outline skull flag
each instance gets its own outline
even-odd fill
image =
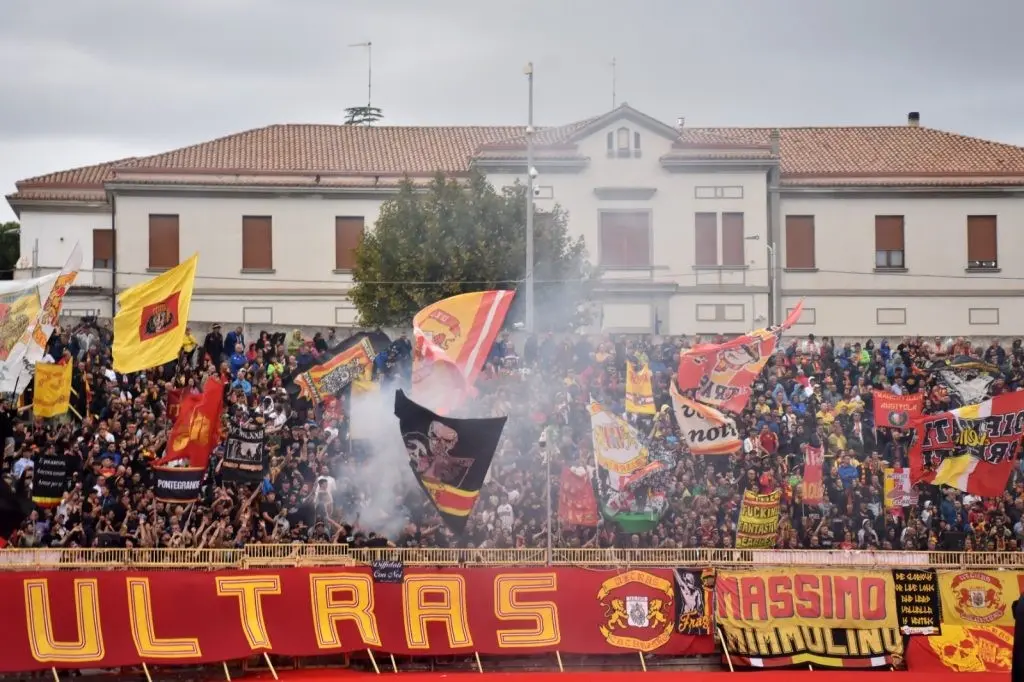
[[[437,509],[446,525],[457,533],[461,533],[479,495],[500,439],[507,417],[479,419],[459,419],[440,416],[409,399],[400,389],[395,396],[395,411],[414,475]]]

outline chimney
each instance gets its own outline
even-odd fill
[[[909,112],[908,117],[908,126],[913,127],[920,127],[920,113],[915,111],[916,112]]]
[[[772,155],[776,157],[780,156],[781,146],[781,134],[779,129],[773,129],[770,134],[770,146]]]
[[[678,117],[677,118],[677,129],[682,130],[685,126],[685,117],[681,116],[680,116]]]

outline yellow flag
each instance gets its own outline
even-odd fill
[[[652,383],[652,375],[647,363],[642,364],[638,369],[632,361],[627,361],[627,368],[626,393],[625,406],[627,412],[638,414],[652,415],[656,414]]]
[[[67,412],[70,405],[70,397],[72,386],[72,366],[70,362],[63,364],[37,364],[35,369],[33,407],[34,416],[43,418],[59,416]]]
[[[120,373],[132,373],[159,366],[177,358],[185,336],[198,258],[196,253],[188,260],[155,278],[125,291],[119,298],[121,308],[114,320],[113,369]]]

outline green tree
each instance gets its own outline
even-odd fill
[[[350,295],[365,326],[406,326],[418,310],[435,301],[458,294],[491,289],[519,289],[507,322],[523,321],[522,284],[525,277],[525,253],[526,188],[518,184],[497,193],[482,174],[474,173],[466,183],[438,176],[425,192],[406,180],[397,195],[383,204],[375,228],[365,235],[355,254],[354,285]],[[555,331],[575,329],[590,321],[586,306],[596,275],[591,271],[583,239],[569,236],[567,214],[557,206],[550,212],[535,214],[535,328]]]
[[[14,270],[20,257],[20,224],[14,220],[9,222],[0,223],[0,280],[8,280],[13,279]]]
[[[350,107],[345,109],[346,116],[345,121],[345,125],[371,125],[383,118],[383,114],[380,108],[368,105],[364,106]]]

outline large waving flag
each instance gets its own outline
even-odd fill
[[[921,482],[952,487],[967,493],[984,497],[1000,497],[1005,490],[1010,476],[1019,461],[1024,419],[1024,391],[1002,394],[978,404],[965,406],[951,411],[922,417],[913,422],[914,438],[909,453],[911,483]]]
[[[182,398],[178,415],[170,432],[164,455],[154,463],[154,467],[188,463],[188,467],[206,469],[212,451],[220,441],[220,425],[223,402],[224,385],[218,378],[208,377],[204,385],[202,393],[190,394]]]
[[[445,524],[455,532],[461,534],[483,486],[502,433],[507,417],[476,419],[454,419],[439,415],[409,399],[402,390],[395,393],[395,416],[399,419],[400,429],[414,475],[436,508]]]
[[[301,396],[315,403],[323,402],[326,398],[337,395],[355,380],[371,378],[375,351],[369,337],[363,335],[358,342],[335,355],[325,362],[301,373],[293,379],[294,385],[298,387]]]
[[[123,374],[141,371],[167,363],[178,357],[186,330],[198,259],[198,253],[186,261],[151,280],[138,285],[126,291],[119,297],[120,309],[114,319],[113,369]]]
[[[76,243],[62,270],[56,277],[44,303],[35,318],[23,332],[9,353],[6,363],[6,371],[0,375],[0,392],[20,394],[31,384],[33,368],[45,355],[47,343],[58,324],[64,298],[74,282],[82,265],[83,256],[80,245]]]
[[[745,409],[750,397],[752,383],[762,371],[775,350],[781,334],[798,322],[804,304],[801,300],[781,326],[754,331],[721,344],[703,344],[683,351],[680,355],[677,379],[680,390],[684,392],[693,390],[699,402],[737,413]]]
[[[515,292],[497,290],[463,294],[438,301],[417,313],[413,321],[415,341],[414,345],[413,398],[436,405],[435,395],[445,395],[448,406],[455,406],[463,400],[478,376],[503,323]]]

